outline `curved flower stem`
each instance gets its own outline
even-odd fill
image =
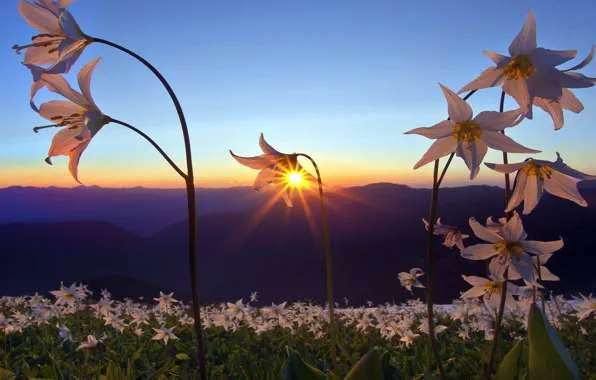
[[[109,41],[99,38],[89,37],[90,41],[104,44],[113,47],[130,55],[142,63],[158,78],[169,94],[175,106],[181,125],[184,141],[187,167],[187,171],[185,179],[187,192],[188,214],[189,252],[189,266],[192,296],[192,302],[195,332],[197,335],[197,341],[198,357],[200,377],[203,380],[207,380],[205,347],[202,329],[198,287],[198,278],[196,261],[197,249],[197,220],[196,201],[193,166],[190,139],[188,128],[182,108],[178,99],[172,88],[159,71],[143,58],[130,50]]]
[[[302,153],[298,153],[297,156],[301,156],[306,158],[311,162],[315,169],[317,175],[322,222],[323,228],[326,260],[327,293],[329,308],[329,314],[330,344],[331,358],[333,371],[335,375],[339,376],[339,369],[337,361],[337,355],[336,351],[337,341],[337,327],[335,322],[334,309],[333,284],[333,270],[330,237],[324,201],[323,185],[319,169],[315,161],[308,155]]]
[[[130,129],[140,135],[152,144],[156,149],[172,167],[182,178],[186,180],[187,176],[170,158],[161,148],[158,144],[147,135],[145,133],[131,125],[121,121],[114,119],[110,118],[110,122],[118,124]]]
[[[500,306],[496,322],[494,338],[492,342],[491,353],[489,359],[485,376],[485,380],[490,380],[492,374],[493,364],[497,351],[503,316],[504,313],[507,290],[507,286],[508,268],[504,271],[504,283],[501,295]],[[505,202],[506,208],[511,198],[510,177],[507,172],[505,175],[505,193],[506,197]],[[504,111],[505,92],[502,90],[500,101],[499,113]],[[503,163],[508,165],[508,156],[507,152],[503,152]],[[512,211],[506,213],[507,222],[514,216]],[[501,134],[505,135],[504,129]]]

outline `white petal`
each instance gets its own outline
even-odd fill
[[[485,163],[485,165],[491,169],[500,173],[511,173],[520,170],[520,169],[528,164],[527,162],[519,162],[521,163],[509,164],[501,164]]]
[[[590,78],[580,73],[576,72],[561,72],[557,70],[551,74],[558,80],[557,85],[565,88],[589,88],[595,85],[594,78]]]
[[[523,214],[528,215],[537,205],[541,199],[543,192],[543,185],[542,181],[539,176],[532,175],[534,176],[528,176],[526,183],[524,194],[524,203]]]
[[[89,105],[84,96],[78,92],[73,89],[68,83],[65,78],[60,75],[45,74],[40,78],[46,82],[47,88],[51,91],[60,94],[69,100],[85,108]]]
[[[534,254],[539,254],[550,253],[555,252],[561,249],[564,245],[562,237],[560,240],[554,241],[545,242],[537,241],[526,241],[522,242],[523,250],[526,252]]]
[[[57,48],[58,44],[54,44],[47,46],[34,46],[27,48],[24,58],[23,63],[26,64],[38,65],[53,64],[59,60],[59,54]],[[36,38],[36,42],[42,42],[45,40],[50,40],[53,38],[47,37],[41,37],[37,39]]]
[[[543,48],[537,48],[530,53],[529,57],[531,61],[534,65],[539,67],[544,66],[548,66],[552,67],[560,65],[576,57],[578,51],[574,50],[564,50],[560,51],[547,49]]]
[[[504,226],[499,233],[506,241],[511,242],[520,242],[524,240],[528,236],[524,230],[522,221],[518,213],[514,213],[512,217]]]
[[[264,137],[263,133],[261,133],[260,136],[259,140],[259,144],[263,152],[263,153],[267,154],[278,155],[283,155],[279,151],[275,150],[271,145],[267,143]]]
[[[45,87],[45,82],[43,81],[35,81],[34,83],[33,81],[30,91],[30,105],[32,109],[36,112],[39,112],[39,108],[35,105],[34,98],[38,91]]]
[[[512,57],[502,55],[494,52],[484,50],[483,53],[496,64],[497,64],[497,67],[501,68],[507,65],[512,59]]]
[[[546,254],[542,254],[535,256],[532,257],[533,263],[537,266],[539,262],[541,266],[546,264],[549,259],[555,254],[551,253],[544,253]]]
[[[574,202],[583,207],[587,207],[587,203],[580,194],[577,188],[577,183],[571,179],[571,178],[556,171],[554,171],[550,174],[550,178],[544,178],[544,189],[548,192],[554,195]]]
[[[62,116],[62,118],[70,117],[76,113],[81,118],[86,111],[86,110],[77,104],[69,101],[54,100],[41,104],[39,112],[41,116],[50,121],[59,124],[61,121],[61,119],[57,119],[58,116]]]
[[[59,25],[63,33],[70,38],[76,40],[84,39],[86,37],[82,31],[74,18],[70,12],[66,9],[62,9],[59,20]]]
[[[448,88],[440,84],[440,85],[448,104],[448,113],[451,120],[457,123],[458,122],[468,121],[472,119],[473,112],[470,106],[466,101],[462,99],[452,91]]]
[[[437,140],[430,146],[428,150],[420,160],[415,164],[414,169],[418,169],[418,168],[427,164],[435,160],[454,152],[457,144],[457,140],[452,137],[446,137]]]
[[[82,93],[85,98],[90,105],[97,109],[98,108],[95,103],[91,94],[90,84],[93,73],[98,63],[100,62],[101,58],[95,58],[89,62],[82,68],[78,74],[78,83]]]
[[[540,153],[541,151],[528,148],[516,142],[509,137],[499,132],[488,131],[484,131],[479,139],[486,143],[489,147],[493,149],[511,153]]]
[[[483,111],[474,118],[474,122],[483,130],[493,131],[497,132],[516,125],[522,121],[525,110],[519,109],[505,112],[487,111]]]
[[[468,276],[462,275],[462,278],[466,281],[473,286],[480,286],[484,287],[488,281],[488,279],[482,277],[476,276]]]
[[[253,189],[257,191],[258,191],[264,186],[268,184],[272,184],[276,174],[276,172],[267,168],[264,168],[266,169],[261,170],[258,174],[253,185]],[[273,168],[273,165],[268,166]]]
[[[528,177],[526,173],[520,171],[516,176],[514,185],[514,189],[510,200],[504,212],[509,212],[516,208],[524,199],[525,193],[525,188],[527,183]]]
[[[479,171],[482,161],[488,150],[487,145],[480,139],[478,139],[470,142],[466,141],[458,143],[456,152],[457,156],[462,158],[470,171],[470,180],[474,180]]]
[[[540,108],[550,115],[552,119],[554,124],[555,130],[558,130],[564,126],[564,120],[563,109],[561,105],[558,101],[541,98],[536,97],[533,101],[534,105]]]
[[[532,283],[536,281],[536,276],[533,264],[531,259],[529,255],[525,254],[521,254],[519,257],[511,259],[512,266],[514,266],[517,271],[521,276],[521,278],[527,281]]]
[[[437,139],[445,137],[452,135],[455,125],[454,121],[448,120],[444,120],[430,127],[421,127],[413,129],[404,133],[405,134],[418,134],[426,137],[430,139]]]
[[[21,0],[18,5],[18,11],[28,24],[34,28],[46,34],[55,34],[58,26],[58,18],[49,10],[39,6],[37,6],[25,0]]]
[[[84,127],[80,127],[76,128],[64,128],[54,135],[48,154],[48,158],[61,155],[69,155],[71,151],[84,142],[90,139],[88,132]]]
[[[484,260],[490,258],[498,253],[494,248],[494,244],[479,244],[470,246],[461,251],[461,257],[472,260]]]
[[[547,268],[541,265],[540,270],[540,277],[542,281],[560,281],[560,277],[559,277],[555,275]],[[539,255],[542,256],[544,255]]]
[[[577,179],[588,180],[595,180],[596,176],[589,175],[585,173],[573,169],[564,163],[560,156],[558,152],[557,153],[558,158],[555,163],[551,165],[554,169],[566,175]]]
[[[571,91],[563,87],[562,92],[562,96],[559,102],[564,109],[568,110],[577,114],[583,111],[584,107],[583,105]]]
[[[501,238],[498,234],[483,226],[473,217],[469,219],[469,224],[475,235],[479,238],[483,240],[491,243],[495,243],[501,240]]]
[[[288,207],[293,207],[293,205],[289,191],[289,189],[287,189],[282,191],[282,197],[284,201]]]
[[[530,54],[533,50],[537,48],[536,35],[536,22],[532,11],[529,11],[524,25],[509,47],[509,54],[513,57],[523,54]]]
[[[474,298],[482,296],[486,293],[487,289],[483,286],[474,286],[474,287],[470,289],[461,295],[461,298]],[[487,281],[485,278],[485,282]]]
[[[594,44],[591,49],[589,54],[583,61],[569,69],[563,70],[564,72],[568,71],[572,71],[580,69],[586,66],[590,63],[593,58],[594,54]]]
[[[501,294],[500,292],[498,293],[487,293],[484,300],[486,305],[491,309],[496,310],[498,309],[500,305]]]
[[[515,99],[521,109],[527,109],[525,117],[532,120],[532,106],[529,92],[528,87],[524,79],[518,79],[516,80],[506,80],[502,88],[505,93],[511,96]]]
[[[233,158],[241,164],[250,168],[258,170],[262,170],[269,165],[276,162],[280,157],[269,155],[264,155],[252,157],[246,157],[236,156],[230,149],[230,153]]]
[[[461,93],[475,90],[498,86],[502,84],[505,77],[502,69],[500,69],[494,66],[485,70],[476,78],[459,90],[457,94],[461,94]]]
[[[65,8],[71,3],[76,0],[59,0],[59,4],[60,8]]]
[[[79,183],[81,183],[78,178],[78,167],[80,160],[82,154],[92,140],[88,140],[78,145],[78,146],[70,152],[69,157],[69,170],[74,179]]]

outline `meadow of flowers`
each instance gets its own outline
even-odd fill
[[[522,218],[534,210],[545,192],[585,207],[587,203],[578,191],[576,181],[596,178],[567,166],[558,151],[553,162],[526,156],[542,151],[524,146],[508,136],[540,109],[551,116],[555,131],[565,127],[564,109],[579,114],[585,107],[570,90],[595,86],[596,80],[577,72],[592,62],[594,46],[584,60],[564,70],[557,67],[577,57],[577,50],[554,50],[538,47],[536,21],[532,11],[508,48],[509,56],[487,51],[483,52],[495,63],[456,93],[442,84],[449,117],[430,127],[418,127],[406,132],[435,140],[413,169],[434,163],[429,218],[422,221],[428,232],[425,266],[397,274],[402,285],[412,291],[424,287],[424,302],[358,308],[336,305],[333,294],[333,262],[321,172],[314,159],[305,153],[282,153],[271,146],[260,134],[261,156],[243,157],[230,153],[241,164],[258,172],[253,188],[257,191],[268,185],[278,189],[277,195],[291,208],[294,192],[318,188],[326,259],[327,305],[284,304],[261,307],[253,294],[250,301],[200,307],[198,282],[195,178],[188,127],[179,99],[162,74],[145,59],[121,45],[85,34],[66,7],[74,0],[22,0],[17,4],[21,16],[40,33],[32,37],[30,44],[12,47],[18,54],[25,51],[23,64],[32,72],[30,107],[51,124],[35,127],[34,131],[58,128],[46,157],[69,156],[69,171],[78,183],[80,158],[96,134],[110,123],[133,131],[152,145],[179,175],[186,185],[188,205],[188,256],[192,302],[186,306],[166,293],[155,299],[159,304],[112,301],[107,292],[93,302],[84,285],[61,286],[50,299],[39,296],[0,299],[0,332],[2,339],[2,378],[96,378],[119,379],[147,378],[276,379],[298,380],[327,379],[365,380],[412,379],[565,379],[596,378],[596,351],[594,343],[596,300],[590,296],[567,300],[549,295],[544,282],[561,280],[544,265],[564,244],[562,236],[550,241],[529,240]],[[92,59],[81,68],[77,76],[80,92],[72,88],[64,76],[82,55],[86,47],[94,43],[105,44],[139,61],[157,77],[174,103],[184,138],[186,169],[181,169],[154,140],[136,127],[102,113],[92,96],[91,80],[101,58]],[[468,236],[457,226],[444,225],[437,214],[440,187],[455,157],[460,158],[469,170],[470,180],[476,179],[488,149],[502,152],[503,163],[485,163],[486,167],[503,174],[505,189],[504,215],[481,224],[470,214],[469,227],[482,244],[465,245]],[[460,275],[471,285],[450,307],[434,305],[435,273],[434,244],[438,234],[446,246],[458,249],[464,259],[485,261],[485,273]],[[467,101],[475,92],[491,87],[502,87],[498,110],[474,113]],[[44,88],[66,99],[35,104],[35,95]],[[315,177],[299,164],[299,158],[307,160],[317,173]],[[526,158],[509,164],[509,154],[524,154]],[[506,111],[506,98],[516,105]],[[522,216],[516,210],[523,202]],[[448,157],[440,171],[440,160]]]
[[[73,284],[70,288],[63,286],[49,298],[38,295],[23,297],[5,297],[0,300],[1,357],[7,370],[0,370],[0,379],[11,379],[17,375],[43,379],[65,378],[84,379],[105,376],[109,379],[126,378],[191,378],[197,375],[196,348],[193,344],[193,320],[189,308],[170,294],[161,294],[153,300],[114,301],[106,290],[94,301],[85,286]],[[277,379],[289,351],[294,356],[298,351],[304,360],[322,371],[330,369],[328,357],[329,341],[324,338],[329,319],[325,307],[304,303],[261,305],[255,293],[250,301],[213,305],[203,308],[201,323],[204,329],[209,363],[208,372],[211,379]],[[428,333],[425,304],[416,299],[400,305],[391,304],[351,307],[348,300],[336,309],[339,331],[339,368],[344,375],[371,349],[376,348],[383,356],[386,379],[434,378],[425,369],[424,353],[428,346],[426,337]],[[486,363],[486,354],[494,337],[494,312],[478,299],[455,300],[452,305],[435,306],[437,324],[435,332],[449,379],[474,379],[484,377],[477,369]],[[559,296],[545,300],[546,313],[581,370],[583,379],[596,379],[596,298],[584,297],[566,300]],[[504,316],[502,337],[508,349],[526,337],[527,311],[532,302],[531,291],[516,296],[514,309]],[[526,368],[528,362],[522,360],[520,365]]]

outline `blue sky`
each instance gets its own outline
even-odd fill
[[[431,165],[413,172],[411,168],[431,143],[423,137],[402,135],[411,128],[431,125],[446,118],[446,105],[438,81],[456,91],[491,64],[482,49],[504,53],[524,22],[529,8],[536,14],[539,46],[555,49],[578,49],[577,63],[586,56],[596,40],[596,25],[593,21],[596,3],[589,0],[577,1],[570,7],[559,1],[436,1],[414,2],[386,1],[201,1],[77,0],[68,7],[85,33],[123,45],[146,58],[164,74],[180,98],[189,123],[199,186],[224,187],[250,184],[256,172],[238,165],[228,154],[228,148],[243,156],[258,155],[258,135],[262,131],[269,142],[281,152],[307,152],[319,162],[326,183],[346,185],[385,181],[424,187],[430,181]],[[18,15],[16,0],[2,0],[0,7],[4,20],[0,28],[0,72],[4,73],[0,95],[0,187],[12,185],[75,186],[67,171],[67,158],[55,158],[53,168],[43,162],[54,131],[46,130],[35,135],[30,128],[46,123],[28,107],[28,99],[31,77],[10,46],[27,43],[36,32]],[[105,45],[95,44],[88,47],[67,78],[74,78],[80,67],[95,57],[103,57],[94,75],[92,87],[95,100],[104,113],[137,126],[157,140],[180,166],[185,166],[182,137],[173,106],[157,79],[134,59]],[[143,139],[112,123],[99,132],[80,161],[80,179],[87,185],[115,186],[182,187],[182,181]],[[550,118],[540,111],[509,133],[521,144],[544,151],[540,158],[553,160],[558,150],[570,166],[596,174],[596,160],[590,159],[596,134],[596,88],[574,91],[586,107],[580,115],[567,113],[564,129],[555,133]],[[470,101],[475,111],[497,110],[500,89],[489,89],[476,94]],[[446,185],[469,184],[463,162],[458,159],[445,180]],[[500,178],[483,167],[474,183],[499,183]],[[586,75],[596,77],[596,63],[583,70]],[[38,102],[59,98],[46,92],[38,96]],[[494,162],[500,159],[500,154],[491,152],[485,161]],[[513,99],[507,98],[506,108],[514,107]]]

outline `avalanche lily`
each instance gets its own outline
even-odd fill
[[[572,201],[583,207],[587,207],[587,202],[582,198],[577,188],[577,183],[571,178],[582,180],[595,180],[596,176],[589,175],[573,169],[566,165],[557,151],[557,160],[554,162],[539,160],[529,159],[523,162],[512,164],[499,164],[485,163],[486,166],[500,173],[511,173],[518,170],[515,180],[515,187],[513,193],[505,211],[508,212],[514,209],[524,200],[524,204],[523,215],[529,214],[536,207],[542,196],[545,190],[550,193],[561,198],[567,199]]]
[[[296,154],[285,154],[278,151],[266,142],[262,133],[260,134],[259,144],[264,154],[253,157],[241,157],[236,155],[230,150],[232,157],[241,164],[255,170],[260,170],[253,185],[253,189],[257,191],[269,184],[273,186],[282,187],[281,192],[283,199],[288,207],[293,207],[290,191],[295,187],[300,186],[307,180],[309,184],[316,179],[310,174],[298,163]]]
[[[400,284],[413,294],[412,287],[424,288],[426,287],[419,282],[418,278],[424,275],[422,269],[418,268],[413,268],[409,273],[405,272],[401,272],[397,275],[400,281]]]
[[[164,326],[163,326],[159,329],[153,328],[153,329],[157,334],[150,339],[153,340],[163,340],[164,344],[168,345],[167,344],[169,340],[175,340],[179,338],[171,332],[174,330],[175,326],[169,329]]]
[[[420,127],[404,133],[407,134],[417,134],[436,140],[420,160],[415,165],[413,169],[417,169],[444,156],[454,153],[463,159],[470,171],[470,179],[474,179],[477,175],[481,164],[489,148],[511,153],[535,153],[539,151],[524,147],[501,133],[505,129],[519,124],[523,119],[523,113],[521,109],[504,112],[484,111],[472,119],[473,112],[469,104],[445,86],[440,85],[447,101],[449,118],[431,127]]]
[[[498,279],[503,278],[505,270],[509,267],[508,279],[513,280],[522,278],[536,286],[541,286],[536,283],[537,276],[533,261],[529,254],[539,255],[553,253],[563,247],[563,240],[546,242],[525,240],[527,236],[518,213],[514,213],[513,217],[503,226],[499,232],[495,232],[483,226],[473,218],[470,218],[469,224],[477,237],[491,244],[479,244],[468,247],[462,251],[462,257],[472,260],[485,260],[492,257],[489,268],[492,275]]]
[[[444,235],[444,240],[443,245],[450,248],[457,246],[460,250],[464,250],[463,239],[470,237],[466,234],[462,234],[460,229],[457,227],[445,225],[441,225],[441,218],[438,218],[435,224],[434,231],[433,233],[436,235]],[[428,231],[429,223],[423,218],[423,223]]]
[[[92,335],[88,335],[87,340],[82,343],[78,346],[77,351],[81,349],[88,348],[92,348],[96,346],[100,342]]]
[[[502,295],[502,290],[505,282],[496,278],[493,271],[491,271],[490,279],[477,276],[468,276],[462,275],[462,278],[473,287],[461,295],[462,298],[473,298],[482,297],[486,306],[494,310],[498,309]],[[512,295],[519,293],[519,288],[514,284],[507,282],[507,292],[505,302],[506,306],[511,310],[516,310],[517,305]]]
[[[404,331],[401,338],[400,337],[400,341],[404,343],[407,348],[408,348],[412,345],[413,345],[415,338],[419,337],[421,335],[413,333],[412,331],[408,329],[409,330]]]
[[[556,51],[537,47],[536,32],[536,22],[533,13],[529,11],[524,26],[509,47],[510,57],[487,51],[483,51],[496,65],[483,71],[480,76],[462,88],[458,93],[502,85],[503,91],[514,98],[521,108],[527,110],[525,115],[528,119],[532,119],[532,105],[535,98],[542,98],[552,100],[559,100],[563,95],[563,88],[586,88],[594,85],[594,80],[578,73],[567,73],[563,71],[559,71],[556,67],[576,57],[577,51],[573,50]],[[576,70],[588,64],[584,62],[568,70]]]
[[[43,117],[55,124],[33,128],[35,133],[41,129],[53,127],[64,127],[54,137],[45,162],[51,165],[51,157],[62,155],[69,156],[69,170],[74,179],[80,183],[78,176],[78,166],[81,156],[93,138],[103,126],[109,123],[111,119],[100,111],[91,96],[90,85],[93,71],[101,59],[97,58],[86,64],[78,74],[78,81],[82,94],[73,89],[61,75],[54,75],[46,74],[42,75],[42,79],[50,91],[60,94],[70,101],[54,100],[41,104],[39,113]]]

